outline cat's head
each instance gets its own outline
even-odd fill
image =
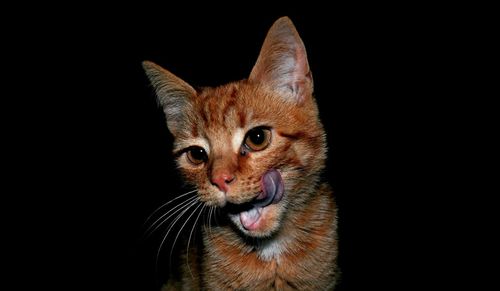
[[[278,230],[284,217],[293,218],[293,212],[301,208],[314,194],[319,173],[324,166],[326,148],[324,132],[318,117],[318,111],[313,95],[313,82],[304,45],[290,19],[284,17],[277,20],[268,33],[256,63],[248,79],[213,88],[204,88],[196,91],[188,84],[168,71],[150,62],[144,62],[143,65],[166,115],[167,125],[174,137],[174,155],[185,180],[197,188],[200,200],[210,206],[221,207],[239,229],[248,236],[259,237],[268,236]]]

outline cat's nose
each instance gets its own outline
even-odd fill
[[[232,183],[235,179],[235,177],[233,174],[223,171],[225,172],[220,172],[212,174],[211,183],[218,187],[221,191],[226,192],[228,191],[228,185]]]

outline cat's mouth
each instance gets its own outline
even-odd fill
[[[275,169],[271,169],[264,174],[261,179],[261,193],[251,201],[242,204],[234,205],[228,205],[229,212],[233,214],[239,214],[239,219],[243,228],[250,231],[259,228],[262,214],[266,207],[272,204],[277,204],[282,200],[284,192],[284,185],[283,180],[279,171]]]

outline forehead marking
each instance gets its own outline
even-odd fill
[[[238,153],[240,148],[243,141],[244,135],[244,130],[241,128],[239,128],[235,130],[233,135],[232,138],[232,147],[234,152],[237,153]]]

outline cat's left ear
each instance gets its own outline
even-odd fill
[[[181,133],[189,129],[191,125],[189,124],[188,113],[192,111],[192,101],[195,97],[197,93],[190,85],[167,70],[149,61],[144,61],[142,64],[147,76],[155,89],[158,100],[164,111],[167,122],[167,126],[172,134],[176,137]]]
[[[310,70],[304,45],[298,33],[290,19],[287,17],[282,17],[276,21],[270,29],[265,40],[256,63],[252,70],[249,79],[252,82],[263,82],[273,90],[281,92],[289,99],[301,103],[311,97],[313,92],[313,83],[312,74]]]

